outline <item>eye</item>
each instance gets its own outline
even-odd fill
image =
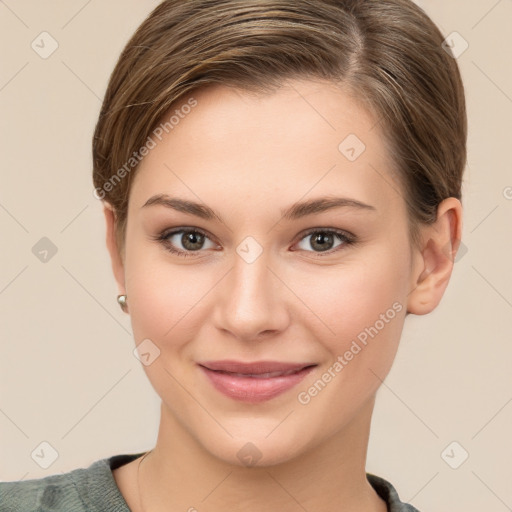
[[[299,248],[310,252],[315,252],[331,254],[340,250],[344,247],[355,243],[355,237],[343,231],[335,229],[324,229],[314,228],[316,229],[309,230],[301,240],[303,246]],[[339,241],[339,245],[333,245],[337,240]],[[313,251],[309,251],[308,246],[314,249]],[[309,237],[310,241],[306,241]],[[321,256],[324,254],[318,254]]]
[[[170,231],[165,231],[157,236],[157,240],[161,242],[166,248],[170,252],[179,256],[187,257],[192,256],[194,252],[200,252],[202,249],[215,248],[216,246],[204,232],[196,228],[179,228],[181,229]],[[206,239],[211,242],[212,246],[208,247],[204,247]]]
[[[204,249],[215,249],[217,246],[206,233],[197,228],[180,228],[170,231],[164,231],[154,238],[162,244],[171,253],[181,257],[189,257],[194,255],[194,253],[199,253]],[[348,246],[355,244],[356,240],[354,236],[341,230],[315,228],[310,230],[300,238],[299,249],[316,253],[320,256],[332,254]],[[304,242],[307,238],[311,238],[309,242]],[[339,245],[333,245],[337,240]],[[205,244],[208,240],[211,245]],[[312,252],[307,247],[313,248]],[[304,244],[301,248],[300,244]]]

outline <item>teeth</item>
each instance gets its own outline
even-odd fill
[[[296,373],[302,369],[298,369],[294,370],[290,370],[286,372],[279,372],[279,371],[260,374],[246,374],[223,371],[219,372],[240,377],[263,378],[270,378],[274,377],[292,375],[290,374]]]

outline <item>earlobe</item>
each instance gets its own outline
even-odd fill
[[[112,268],[114,276],[118,285],[119,294],[125,294],[124,264],[121,257],[117,244],[116,235],[116,224],[117,220],[115,212],[112,206],[108,203],[104,202],[104,212],[106,224],[106,245],[110,255]]]
[[[412,278],[407,307],[407,312],[419,315],[429,314],[440,302],[445,291],[452,273],[455,256],[460,244],[462,229],[462,206],[458,199],[451,197],[442,201],[438,207],[437,219],[435,223],[424,228],[422,236],[423,243],[420,254],[416,254],[416,260],[413,266]]]

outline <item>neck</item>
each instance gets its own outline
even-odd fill
[[[141,464],[140,479],[141,496],[145,512],[155,512],[175,510],[202,510],[210,512],[223,511],[227,508],[238,509],[242,502],[247,511],[268,509],[295,512],[299,507],[309,511],[386,512],[385,502],[379,497],[366,479],[365,465],[371,417],[374,399],[363,407],[352,423],[319,445],[312,446],[291,460],[268,466],[247,466],[231,464],[212,455],[178,422],[166,406],[162,402],[160,427],[156,446]]]

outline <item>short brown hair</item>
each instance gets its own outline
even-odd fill
[[[416,244],[419,223],[430,223],[436,220],[438,204],[447,197],[461,198],[462,177],[466,161],[467,120],[463,84],[456,60],[443,49],[443,35],[422,9],[408,0],[171,0],[160,3],[138,28],[122,52],[110,78],[93,138],[93,179],[96,196],[111,204],[116,214],[116,235],[120,250],[124,252],[124,240],[130,188],[138,163],[134,156],[176,102],[199,87],[215,83],[265,93],[277,88],[287,79],[298,78],[327,79],[351,91],[379,121],[402,185],[408,210],[411,239]]]

